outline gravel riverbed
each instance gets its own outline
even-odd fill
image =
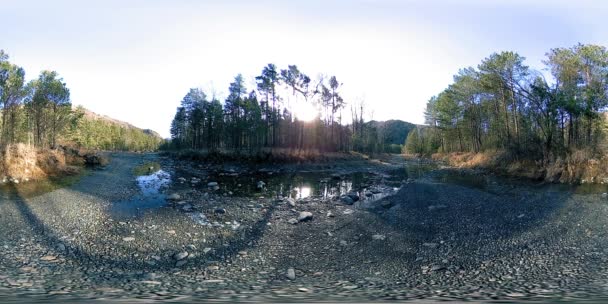
[[[219,170],[235,178],[246,168],[215,168],[174,161],[154,154],[115,153],[106,169],[93,171],[71,186],[33,197],[20,195],[18,187],[11,195],[0,199],[0,302],[64,301],[98,299],[109,301],[136,300],[196,301],[201,300],[252,301],[371,301],[506,300],[577,301],[606,299],[608,292],[608,199],[599,194],[580,194],[562,187],[521,182],[510,183],[494,177],[482,188],[435,177],[442,169],[419,176],[390,179],[406,163],[397,157],[388,163],[361,161],[325,166],[287,165],[278,167],[284,171],[322,171],[329,179],[360,171],[376,173],[373,183],[380,183],[394,192],[375,200],[336,198],[315,195],[294,199],[263,192],[245,196],[219,182],[216,187],[209,172]],[[148,162],[156,162],[173,174],[171,183],[158,195],[168,203],[134,216],[111,212],[116,204],[136,204],[145,199],[135,181],[134,168]],[[250,185],[265,187],[254,178]]]

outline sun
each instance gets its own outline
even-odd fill
[[[303,102],[299,102],[295,105],[294,109],[294,113],[298,120],[305,121],[311,121],[317,118],[318,114],[317,110],[312,104]]]

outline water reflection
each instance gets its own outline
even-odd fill
[[[140,193],[128,200],[117,202],[112,204],[110,212],[114,217],[119,218],[137,217],[144,215],[147,211],[165,206],[167,203],[165,194],[163,194],[163,190],[167,188],[171,181],[171,175],[167,172],[160,169],[148,175],[137,176],[136,181]]]

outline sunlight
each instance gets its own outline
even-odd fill
[[[317,110],[313,105],[309,103],[300,102],[295,105],[294,109],[294,113],[297,118],[302,121],[306,121],[306,122],[314,120],[318,115],[318,111]]]

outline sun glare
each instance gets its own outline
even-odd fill
[[[294,111],[295,115],[299,120],[304,121],[311,121],[315,119],[318,115],[318,111],[317,110],[312,104],[308,103],[301,102],[295,105]]]

